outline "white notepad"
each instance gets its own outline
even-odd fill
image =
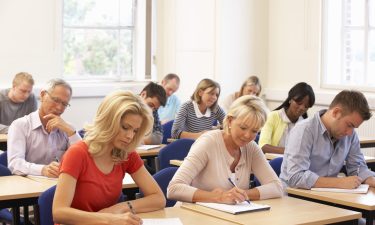
[[[160,147],[160,145],[142,145],[138,147],[137,146],[137,150],[147,150],[154,149]]]
[[[183,224],[179,218],[164,218],[162,219],[142,219],[143,223],[143,225],[183,225]]]
[[[224,204],[216,203],[212,203],[196,202],[197,205],[199,205],[218,210],[233,214],[237,214],[247,212],[263,210],[267,210],[270,209],[270,206],[266,205],[257,204],[252,202],[249,204],[248,202],[244,201],[244,202],[233,205]]]
[[[369,186],[368,184],[361,184],[360,186],[355,189],[349,189],[331,188],[311,188],[312,191],[318,191],[331,192],[348,193],[364,194],[368,192]]]

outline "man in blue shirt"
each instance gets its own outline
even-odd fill
[[[360,145],[358,137],[354,129],[359,127],[363,121],[370,120],[371,114],[368,103],[364,95],[357,91],[344,90],[337,94],[327,110],[322,110],[318,112],[311,118],[305,120],[299,123],[292,129],[285,148],[283,163],[281,169],[280,179],[288,186],[297,188],[310,189],[314,187],[339,188],[352,189],[357,188],[361,183],[365,183],[375,187],[375,173],[369,170],[367,166],[363,155],[360,149]],[[344,164],[346,167],[347,177],[337,177]]]
[[[166,75],[163,79],[161,83],[161,85],[164,89],[166,92],[167,97],[167,101],[165,106],[161,106],[158,110],[158,113],[162,124],[174,119],[179,109],[180,105],[180,101],[176,95],[173,94],[178,90],[180,83],[180,78],[175,74],[171,73]]]

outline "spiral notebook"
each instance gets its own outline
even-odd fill
[[[264,210],[269,210],[271,206],[258,204],[252,202],[249,204],[248,202],[244,201],[244,202],[233,205],[224,204],[216,203],[212,203],[196,202],[197,205],[199,205],[210,208],[229,213],[234,214],[238,214],[248,212]]]

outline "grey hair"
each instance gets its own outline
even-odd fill
[[[59,78],[56,78],[49,80],[46,84],[42,90],[42,91],[44,90],[49,92],[53,91],[56,86],[63,86],[68,89],[70,90],[70,94],[72,97],[72,89],[71,85],[64,80]]]

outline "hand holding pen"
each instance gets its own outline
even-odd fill
[[[237,190],[241,191],[243,189],[239,189],[237,185],[230,179],[232,178],[228,178],[228,180]],[[249,201],[248,197],[245,191],[244,190],[245,193],[241,192],[245,197],[245,201],[249,203],[250,205],[250,199]]]

